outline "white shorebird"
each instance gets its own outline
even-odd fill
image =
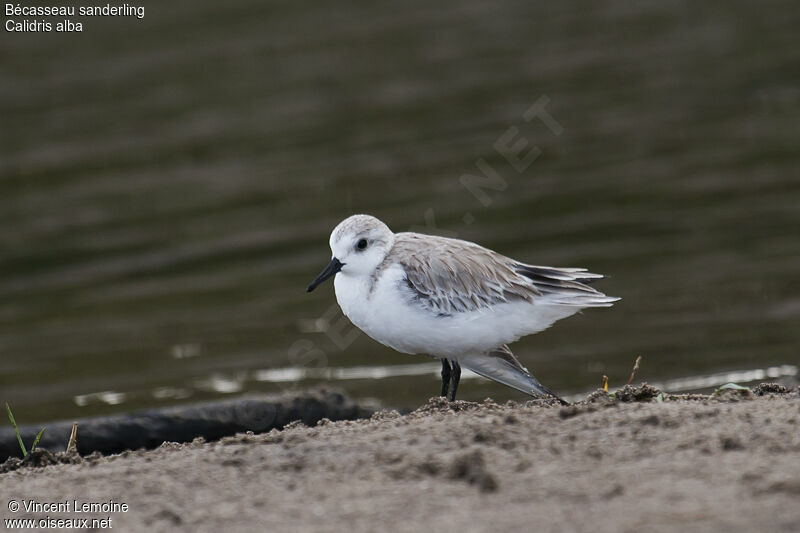
[[[359,328],[376,341],[403,353],[431,355],[442,360],[442,395],[454,401],[462,365],[478,374],[529,394],[551,396],[566,403],[541,384],[513,355],[506,344],[547,328],[558,320],[570,316],[587,307],[608,307],[620,298],[607,296],[585,284],[604,277],[579,268],[553,268],[522,263],[468,241],[414,233],[393,233],[383,222],[369,215],[354,215],[342,221],[333,231],[329,241],[333,256],[329,264],[307,288],[309,293],[333,275],[337,300],[344,314]]]

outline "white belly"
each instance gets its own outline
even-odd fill
[[[502,345],[547,328],[554,322],[578,312],[580,308],[523,302],[505,303],[486,309],[447,316],[438,316],[411,302],[401,266],[393,266],[386,270],[370,292],[369,279],[337,273],[334,282],[337,300],[344,314],[358,327],[375,340],[400,352],[412,354],[424,354],[457,359],[459,355],[481,354]]]

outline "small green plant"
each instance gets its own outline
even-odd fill
[[[15,433],[23,454],[23,457],[27,457],[28,453],[26,449],[14,417],[10,407],[6,401],[5,406],[10,421],[14,429]],[[47,427],[43,427],[38,433],[35,438],[32,444],[30,452],[33,452],[40,440],[46,428]]]
[[[736,383],[730,382],[721,386],[713,392],[713,396],[718,396],[729,390],[739,391],[740,393],[749,395],[753,391],[748,387],[742,386]]]

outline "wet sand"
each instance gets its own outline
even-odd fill
[[[491,401],[446,403],[437,397],[408,415],[382,410],[367,420],[323,422],[312,428],[298,423],[263,434],[241,434],[212,443],[166,444],[155,450],[69,459],[76,463],[16,468],[13,458],[0,476],[1,518],[111,517],[114,529],[125,531],[461,531],[796,531],[800,522],[800,392],[763,387],[748,395],[733,391],[718,397],[696,395],[656,397],[657,392],[646,388],[626,389],[613,400],[598,392],[579,404],[565,408],[540,400],[499,405]],[[128,512],[101,513],[9,512],[10,499],[20,503],[32,499],[43,502],[126,502]]]

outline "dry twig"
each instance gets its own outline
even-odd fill
[[[76,448],[78,422],[74,422],[72,428],[66,451],[67,453],[71,453],[71,451],[77,451]]]
[[[630,377],[627,383],[629,386],[633,381],[636,373],[639,368],[640,363],[642,359],[642,356],[638,356],[635,361]]]

